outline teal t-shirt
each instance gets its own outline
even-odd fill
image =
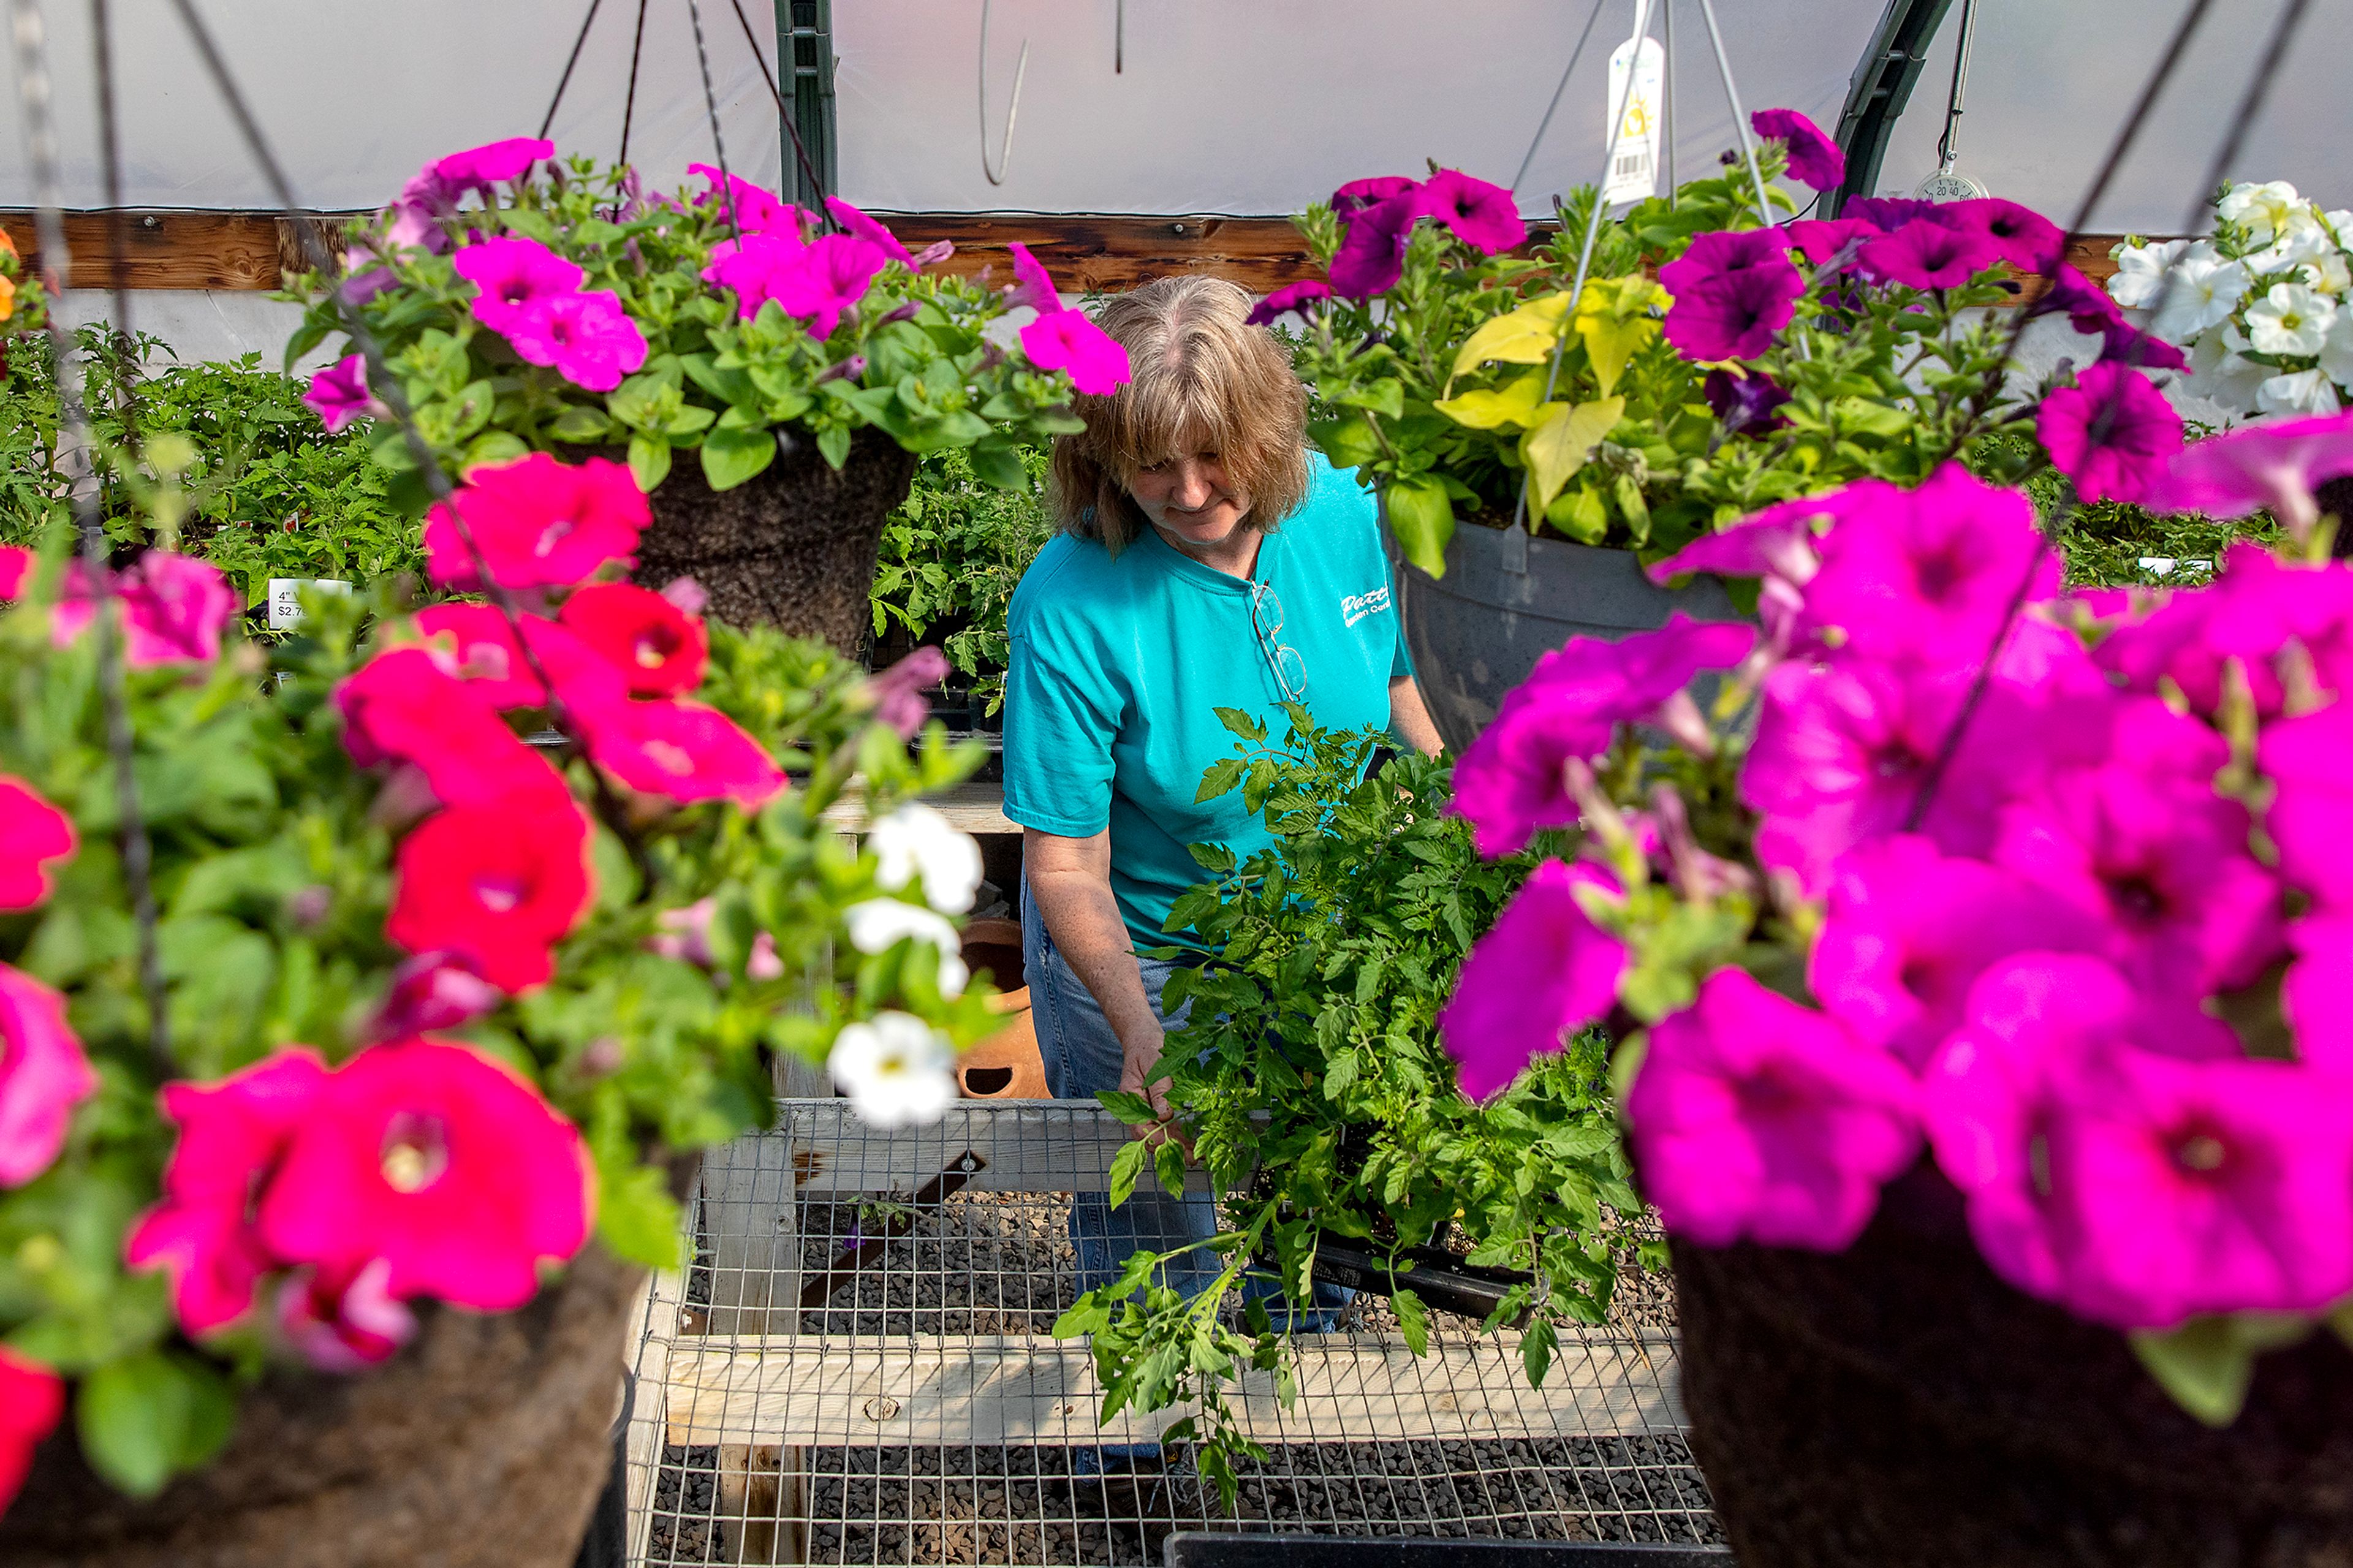
[[[1274,662],[1252,626],[1253,584],[1261,586],[1260,626],[1282,625],[1271,641],[1296,650],[1293,683],[1318,726],[1333,730],[1389,724],[1389,682],[1410,672],[1372,497],[1347,473],[1310,453],[1311,489],[1299,510],[1264,537],[1250,580],[1224,574],[1179,552],[1149,528],[1114,559],[1103,543],[1060,534],[1042,549],[1018,584],[1008,609],[1010,652],[1005,706],[1006,815],[1027,828],[1079,838],[1109,829],[1112,888],[1134,941],[1145,947],[1181,942],[1161,931],[1176,895],[1205,879],[1187,846],[1223,843],[1243,858],[1272,842],[1261,819],[1244,810],[1239,790],[1198,805],[1194,798],[1208,767],[1237,752],[1215,709],[1238,708],[1262,720],[1278,743],[1286,725]]]

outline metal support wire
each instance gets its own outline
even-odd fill
[[[1964,110],[1966,83],[1972,49],[1976,15],[1976,0],[1962,0],[1962,9],[1957,29],[1956,56],[1945,126],[1938,143],[1939,173],[1950,173],[1956,165],[1957,153],[1957,134]]]
[[[1738,95],[1711,0],[1699,1],[1736,130],[1759,205],[1759,224],[1770,227],[1773,218],[1772,208],[1762,178],[1750,126]]]
[[[813,193],[826,194],[827,184],[818,175],[801,138],[793,107],[786,102],[780,85],[785,62],[782,58],[785,40],[779,39],[779,73],[772,77],[740,0],[729,0],[754,58],[756,71],[774,99],[781,121],[791,142],[801,174]],[[830,233],[839,227],[821,199],[817,211],[824,229]]]
[[[110,0],[90,0],[94,64],[99,99],[102,184],[106,209],[111,297],[109,346],[117,350],[117,406],[129,444],[137,451],[137,358],[123,259],[127,249],[117,98],[114,89]]]
[[[538,139],[546,139],[558,108],[565,94],[601,4],[601,0],[590,0],[586,16],[570,51],[565,67],[538,131]]]
[[[627,168],[628,146],[633,127],[634,105],[638,79],[648,5],[648,0],[639,0],[633,38],[628,76],[625,99],[624,121],[617,164]]]
[[[993,168],[988,154],[988,126],[987,77],[988,27],[992,0],[983,0],[977,60],[977,94],[981,153],[985,175],[992,185],[1001,185],[1009,164],[1009,158],[1029,53],[1029,41],[1025,37],[1018,57],[1001,150]]]
[[[152,879],[152,850],[135,779],[135,743],[128,711],[119,607],[105,534],[93,436],[88,422],[82,375],[72,335],[63,321],[63,292],[72,264],[62,219],[62,185],[42,0],[13,0],[13,29],[21,110],[35,192],[37,234],[45,268],[58,285],[59,295],[46,316],[58,398],[58,453],[78,531],[79,557],[93,600],[93,637],[109,753],[117,794],[123,874],[132,902],[141,992],[149,1012],[148,1050],[153,1066],[165,1079],[174,1075],[166,994],[156,934],[157,914]],[[111,103],[111,85],[101,91]]]
[[[1607,0],[1595,0],[1595,4],[1580,34],[1540,122],[1509,188],[1515,194],[1525,179],[1558,107]]]
[[[309,266],[324,280],[345,331],[364,358],[371,393],[384,404],[399,428],[433,500],[447,509],[453,528],[530,670],[545,693],[549,724],[567,738],[586,761],[597,817],[624,847],[641,879],[649,886],[655,875],[643,841],[629,822],[604,773],[590,756],[587,737],[525,633],[514,592],[498,580],[460,509],[454,504],[455,486],[419,428],[401,382],[392,372],[361,308],[343,287],[343,269],[325,245],[317,224],[301,220],[302,210],[292,186],[192,0],[173,0],[173,5],[282,212],[290,219]],[[38,0],[14,0],[20,13],[37,10]]]
[[[721,174],[724,198],[723,204],[732,234],[740,247],[742,231],[733,186],[733,177],[728,168],[700,13],[699,0],[688,0],[688,4],[708,116],[713,140],[715,159]]]
[[[1676,55],[1673,22],[1673,0],[1663,0],[1662,10],[1663,62],[1662,81],[1662,135],[1664,145],[1667,195],[1671,212],[1676,210],[1679,203],[1675,141],[1675,114],[1676,100],[1675,79]]]

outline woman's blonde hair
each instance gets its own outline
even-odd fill
[[[1133,474],[1163,461],[1203,452],[1218,453],[1229,483],[1251,500],[1242,525],[1270,531],[1298,508],[1307,492],[1308,472],[1303,446],[1305,394],[1272,333],[1247,323],[1252,298],[1236,284],[1205,276],[1163,278],[1110,300],[1095,320],[1129,353],[1133,380],[1109,396],[1079,395],[1073,402],[1086,430],[1057,438],[1052,456],[1054,504],[1065,531],[1103,542],[1114,556],[1150,525],[1127,489]]]

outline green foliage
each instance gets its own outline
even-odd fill
[[[1042,489],[1048,468],[1048,447],[1040,442],[1014,449],[1026,486],[1010,491],[982,481],[966,452],[951,450],[928,455],[919,466],[907,500],[890,517],[881,538],[871,601],[875,633],[879,638],[895,626],[916,642],[938,640],[951,663],[995,712],[1001,705],[1008,650],[1005,616],[1014,589],[1031,560],[1056,530],[1044,507]]]
[[[2137,505],[2116,501],[2084,502],[2074,497],[2063,474],[2045,467],[2029,475],[2024,485],[2046,529],[2066,506],[2057,538],[2065,563],[2067,584],[2073,587],[2147,586],[2194,587],[2211,581],[2230,544],[2243,540],[2271,550],[2282,541],[2281,530],[2266,512],[2236,521],[2152,512]],[[2031,444],[2022,434],[1986,442],[1980,454],[2017,467],[2019,454]],[[2174,562],[2171,570],[2140,564],[2144,559]],[[2212,432],[2193,425],[2187,433],[2193,441]]]
[[[1291,1302],[1305,1309],[1320,1236],[1345,1237],[1398,1262],[1404,1248],[1453,1239],[1476,1263],[1531,1271],[1495,1319],[1532,1312],[1532,1342],[1548,1343],[1552,1322],[1603,1321],[1627,1236],[1618,1218],[1641,1212],[1618,1142],[1600,1038],[1582,1036],[1483,1105],[1464,1099],[1436,1036],[1436,1020],[1466,951],[1556,838],[1496,863],[1480,859],[1462,820],[1447,813],[1449,769],[1420,755],[1395,756],[1366,775],[1379,736],[1320,731],[1294,706],[1284,742],[1274,745],[1240,713],[1228,716],[1239,753],[1212,771],[1206,796],[1240,788],[1278,843],[1238,867],[1219,850],[1195,850],[1216,878],[1176,900],[1168,929],[1193,929],[1221,956],[1171,979],[1166,1005],[1192,1001],[1190,1021],[1167,1042],[1168,1095],[1184,1133],[1224,1202],[1223,1270],[1202,1296],[1187,1302],[1165,1287],[1125,1300],[1174,1256],[1137,1255],[1122,1280],[1085,1295],[1056,1331],[1092,1333],[1111,1409],[1202,1399],[1202,1415],[1166,1440],[1197,1440],[1205,1471],[1230,1491],[1231,1460],[1251,1448],[1234,1425],[1222,1391],[1243,1365],[1277,1365],[1279,1339],[1258,1302],[1240,1334],[1219,1315],[1253,1260],[1267,1258]],[[1409,1343],[1427,1343],[1427,1310],[1412,1297],[1397,1307]],[[1137,1096],[1103,1096],[1105,1105],[1134,1123],[1153,1119]],[[1120,1177],[1148,1180],[1142,1154],[1128,1152]],[[1530,1349],[1530,1373],[1541,1377],[1544,1351]]]

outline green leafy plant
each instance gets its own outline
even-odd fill
[[[980,482],[966,454],[952,450],[928,455],[919,466],[908,499],[884,525],[871,598],[875,636],[881,638],[895,628],[914,641],[938,640],[951,664],[994,714],[1001,706],[1008,652],[1005,616],[1014,590],[1031,560],[1056,530],[1042,502],[1049,449],[1040,445],[1023,447],[1020,455],[1029,485],[1009,492]]]
[[[1317,730],[1295,705],[1282,744],[1242,713],[1222,712],[1238,751],[1204,776],[1204,799],[1239,789],[1277,837],[1276,847],[1238,866],[1222,850],[1195,849],[1213,879],[1177,899],[1168,929],[1194,929],[1222,956],[1170,981],[1167,1005],[1193,1005],[1161,1058],[1177,1124],[1222,1201],[1223,1229],[1207,1247],[1223,1261],[1208,1289],[1189,1298],[1157,1278],[1178,1253],[1138,1253],[1118,1280],[1085,1294],[1057,1325],[1058,1334],[1092,1333],[1108,1415],[1198,1398],[1202,1410],[1164,1432],[1164,1440],[1198,1442],[1203,1471],[1231,1499],[1236,1459],[1259,1452],[1238,1426],[1224,1393],[1248,1369],[1276,1372],[1288,1397],[1287,1353],[1261,1296],[1237,1289],[1255,1272],[1302,1310],[1311,1308],[1317,1248],[1336,1237],[1388,1260],[1400,1327],[1417,1354],[1427,1349],[1429,1306],[1411,1289],[1409,1248],[1437,1244],[1473,1265],[1525,1271],[1490,1315],[1489,1328],[1526,1320],[1522,1347],[1531,1381],[1543,1381],[1561,1323],[1603,1321],[1639,1205],[1616,1134],[1600,1037],[1586,1034],[1483,1105],[1463,1098],[1436,1036],[1436,1016],[1466,952],[1537,861],[1536,851],[1482,862],[1461,819],[1448,813],[1449,769],[1419,754],[1391,757],[1367,774],[1379,736]],[[1147,1179],[1178,1190],[1186,1160],[1176,1142],[1136,1141],[1114,1163],[1111,1197],[1117,1204]],[[1154,1120],[1141,1096],[1109,1093],[1103,1103],[1138,1125]]]

